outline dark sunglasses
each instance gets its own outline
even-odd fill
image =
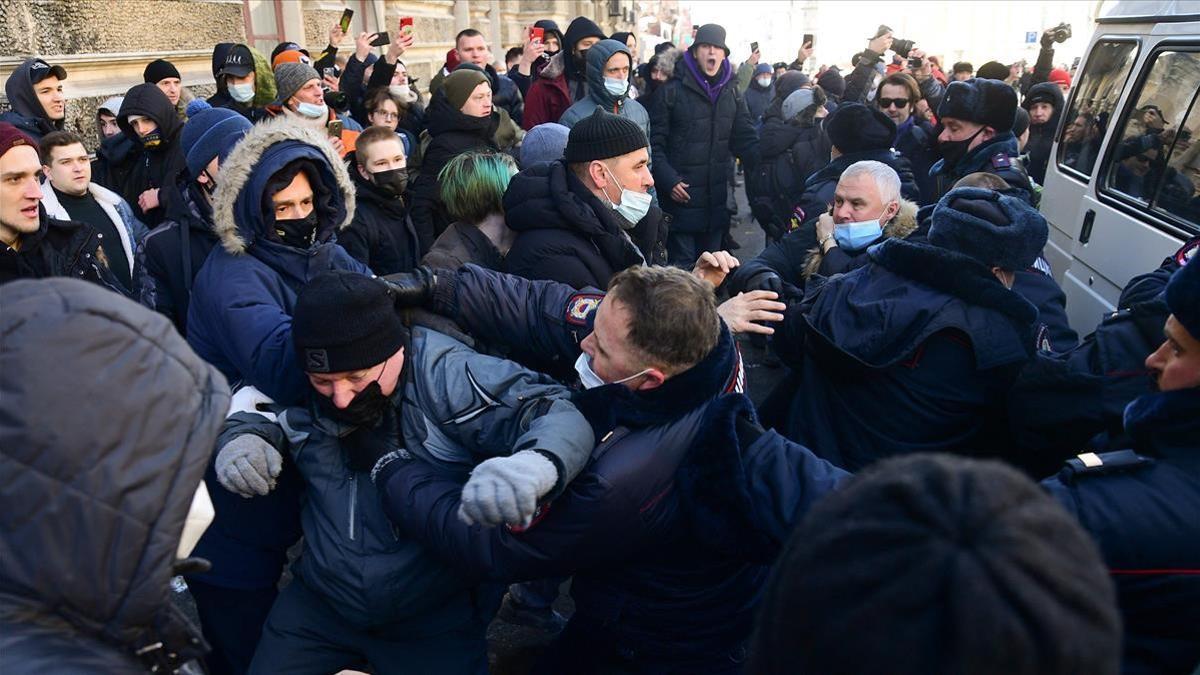
[[[895,98],[891,99],[887,98],[879,98],[878,101],[880,108],[883,109],[890,107],[903,108],[909,106],[909,99],[905,98]]]

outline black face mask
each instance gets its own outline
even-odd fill
[[[574,65],[578,72],[582,73],[586,72],[587,60],[587,55],[588,49],[583,49],[573,56]]]
[[[406,168],[399,168],[390,170],[376,172],[371,174],[371,182],[383,192],[393,197],[401,197],[406,190],[408,178],[408,173]]]
[[[207,181],[202,183],[197,182],[197,183],[204,194],[208,197],[210,201],[215,193],[216,186],[213,178],[207,171],[202,169],[201,172]]]
[[[313,243],[318,225],[316,208],[307,217],[299,219],[277,219],[274,225],[275,233],[284,244],[297,248],[308,249]]]
[[[372,382],[355,396],[345,408],[337,408],[329,398],[324,396],[317,396],[318,404],[324,414],[344,424],[351,426],[372,428],[378,424],[391,404],[389,398],[383,395],[378,380]]]
[[[144,148],[148,150],[156,150],[162,147],[163,143],[163,138],[160,130],[157,129],[139,138]]]
[[[983,130],[983,126],[977,132],[968,138],[960,141],[939,141],[937,148],[945,162],[946,168],[954,168],[961,159],[968,153],[970,144]]]

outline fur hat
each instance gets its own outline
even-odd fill
[[[1000,462],[975,460],[947,455],[918,454],[879,461],[815,505],[792,534],[767,585],[746,672],[770,675],[789,673],[1001,673],[1026,675],[1073,672],[1117,675],[1121,653],[1121,623],[1111,578],[1095,544],[1070,514],[1027,477]]]
[[[1200,262],[1200,255],[1195,254],[1193,249],[1191,260],[1173,274],[1166,287],[1165,298],[1169,309],[1179,322],[1195,339],[1200,340]]]
[[[938,119],[953,118],[992,127],[998,134],[1012,129],[1017,101],[1017,94],[1011,86],[1001,81],[975,78],[964,81],[950,82],[936,113]]]
[[[891,148],[896,132],[896,125],[888,116],[878,109],[858,103],[844,103],[826,118],[824,127],[833,145],[843,154],[849,154],[873,150],[885,150]]]
[[[928,238],[930,244],[967,255],[988,267],[997,266],[1006,270],[1022,270],[1031,266],[1042,253],[1048,238],[1048,227],[1045,218],[1035,209],[1021,199],[983,188],[965,187],[952,189],[939,201],[933,212]]]

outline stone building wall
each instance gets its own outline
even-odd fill
[[[142,70],[149,61],[165,57],[179,68],[186,88],[199,97],[211,96],[215,87],[211,71],[211,51],[217,42],[246,42],[247,33],[242,0],[0,0],[0,80],[4,80],[21,61],[35,55],[66,68],[68,77],[63,87],[69,99],[67,128],[81,132],[90,143],[95,140],[94,108],[109,96],[120,95],[142,81]],[[501,61],[506,50],[523,42],[525,29],[539,18],[555,19],[564,31],[571,18],[586,14],[607,31],[627,30],[632,0],[618,1],[620,16],[608,16],[612,3],[605,1],[521,0],[435,0],[425,1],[371,0],[278,0],[283,21],[279,30],[286,39],[304,44],[314,55],[327,44],[329,29],[338,19],[345,5],[356,11],[356,26],[364,22],[368,30],[396,31],[400,17],[413,16],[417,45],[402,58],[423,90],[440,69],[458,31],[472,26],[486,35],[496,60]],[[354,51],[352,34],[338,47],[344,55]],[[0,110],[7,109],[7,101],[0,95]]]

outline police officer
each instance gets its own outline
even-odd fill
[[[955,182],[969,174],[982,171],[996,174],[1012,186],[1028,203],[1037,206],[1035,193],[1025,169],[1019,159],[1018,141],[1012,131],[1017,105],[1016,94],[1012,87],[1000,81],[977,78],[950,84],[936,112],[942,129],[938,137],[937,149],[943,157],[930,168],[939,198],[951,189]]]
[[[1164,293],[1170,313],[1164,326],[1165,341],[1144,362],[1154,374],[1158,390],[1134,400],[1124,411],[1124,425],[1133,449],[1101,454],[1085,453],[1069,461],[1057,476],[1042,483],[1096,538],[1116,584],[1125,627],[1124,672],[1187,673],[1200,662],[1200,265],[1194,258],[1173,275]]]

